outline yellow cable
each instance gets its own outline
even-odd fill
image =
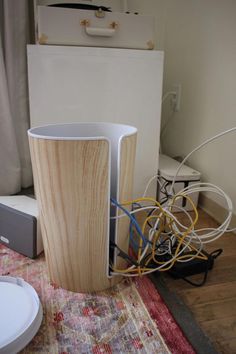
[[[126,269],[117,269],[112,267],[113,271],[117,273],[122,273],[126,274],[131,273],[138,273],[138,275],[142,275],[145,272],[150,271],[155,269],[151,268],[148,268],[148,264],[153,260],[156,264],[162,265],[166,263],[156,260],[155,247],[158,239],[166,226],[170,227],[170,229],[175,236],[178,241],[178,244],[175,251],[173,261],[165,267],[158,269],[160,271],[165,271],[169,270],[173,266],[176,261],[189,258],[208,259],[204,254],[200,252],[195,255],[183,255],[177,256],[180,251],[180,247],[184,244],[186,245],[188,243],[184,240],[190,233],[193,229],[198,220],[198,213],[196,208],[191,198],[186,195],[182,194],[178,194],[173,197],[170,206],[170,212],[174,207],[175,201],[179,198],[186,198],[192,206],[195,216],[195,217],[191,224],[187,229],[181,236],[177,234],[172,225],[175,223],[175,219],[170,216],[154,198],[138,198],[134,200],[128,201],[121,203],[123,205],[130,205],[135,203],[144,202],[151,202],[159,207],[159,214],[150,216],[146,218],[143,224],[142,229],[142,233],[144,234],[148,222],[152,219],[160,219],[161,227],[159,225],[159,230],[155,232],[154,239],[152,243],[152,254],[146,262],[144,267],[138,266],[135,268],[130,267]],[[138,253],[137,258],[137,262],[140,263],[143,246],[143,241],[140,236]],[[199,251],[193,246],[189,244],[188,247],[197,252]],[[169,222],[165,223],[162,219],[165,218]]]
[[[175,252],[175,255],[177,255],[182,244],[185,238],[190,232],[193,228],[197,222],[198,220],[198,213],[196,208],[191,198],[186,195],[182,194],[179,194],[175,196],[174,197],[171,204],[171,208],[174,207],[174,201],[180,197],[183,197],[187,199],[190,203],[192,207],[195,214],[195,218],[190,226],[183,234],[181,238],[180,242],[179,242]]]
[[[129,201],[125,201],[119,204],[123,205],[121,206],[126,205],[128,205],[141,202],[144,201],[148,201],[152,202],[156,205],[160,207],[161,207],[160,203],[158,202],[153,198],[147,197],[142,197],[144,198],[139,198]]]

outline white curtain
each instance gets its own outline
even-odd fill
[[[26,43],[29,43],[29,12],[27,0],[0,0],[0,29],[1,33],[0,40],[0,195],[8,195],[17,193],[22,189],[32,185],[32,175],[27,135],[27,130],[29,126],[28,96],[27,79]]]

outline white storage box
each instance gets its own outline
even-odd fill
[[[112,12],[88,10],[43,6],[38,6],[38,11],[37,15],[38,21],[38,36],[37,43],[42,44],[69,45],[84,46],[111,47],[141,49],[154,49],[154,17],[149,16]]]
[[[178,168],[180,164],[179,162],[165,155],[159,155],[159,174],[161,177],[161,181],[162,187],[158,186],[158,200],[161,202],[165,200],[165,191],[169,191],[175,175]],[[174,192],[176,193],[188,186],[195,183],[200,181],[200,176],[201,176],[199,172],[185,165],[183,165],[177,176],[174,187]],[[190,211],[193,209],[191,203],[185,198],[179,198],[175,203],[175,205],[184,208],[185,210]],[[199,193],[194,193],[189,196],[194,203],[197,208]],[[175,207],[174,212],[181,211],[181,210]]]

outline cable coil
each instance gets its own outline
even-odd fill
[[[224,135],[236,130],[236,126],[219,134],[205,141],[189,153],[182,162],[178,168],[174,177],[170,190],[165,189],[165,200],[161,202],[156,201],[154,198],[146,197],[149,187],[153,181],[157,181],[161,189],[165,185],[160,175],[153,176],[148,182],[142,198],[119,203],[119,202],[111,198],[111,204],[117,208],[117,215],[111,219],[119,219],[125,217],[130,218],[130,250],[128,255],[116,245],[112,246],[118,248],[118,256],[126,259],[128,263],[126,269],[118,269],[114,264],[110,263],[111,275],[121,275],[131,277],[144,275],[157,271],[166,271],[172,268],[175,262],[189,262],[195,258],[200,259],[207,260],[206,255],[202,251],[204,245],[216,240],[225,233],[235,231],[235,229],[228,230],[233,213],[233,205],[229,196],[220,188],[212,183],[200,182],[190,185],[177,193],[173,192],[176,178],[181,168],[190,156],[201,148]],[[198,212],[191,198],[191,193],[208,192],[214,193],[223,198],[227,208],[228,214],[222,224],[216,228],[205,228],[197,229]],[[188,212],[182,207],[176,205],[176,201],[180,198],[185,198],[192,206],[192,213]],[[179,215],[184,214],[187,220],[184,225],[180,220]],[[138,221],[136,216],[145,213],[145,220]],[[125,206],[131,206],[132,210],[127,210]],[[183,213],[176,213],[177,209]],[[118,210],[124,212],[119,215]]]

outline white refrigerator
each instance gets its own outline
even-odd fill
[[[157,173],[158,165],[160,126],[162,88],[163,66],[163,53],[162,51],[85,47],[36,45],[28,45],[28,69],[30,112],[31,127],[54,123],[77,122],[103,122],[120,123],[135,126],[138,130],[134,183],[134,197],[141,196],[150,177]],[[155,185],[150,190],[150,195],[155,196]]]

